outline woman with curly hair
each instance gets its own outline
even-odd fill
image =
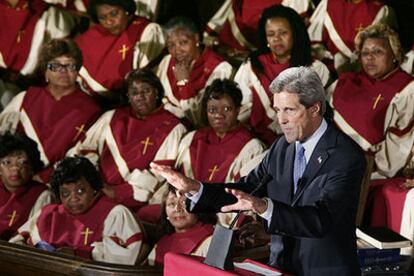
[[[103,185],[99,174],[91,162],[83,157],[67,157],[59,163],[50,180],[52,189],[56,197],[60,199],[60,204],[52,204],[44,207],[23,225],[18,231],[18,235],[11,239],[10,242],[19,243],[25,243],[49,251],[60,251],[73,254],[82,257],[104,262],[134,265],[142,245],[143,234],[141,228],[130,211],[122,205],[118,205],[107,198],[101,192]]]
[[[45,185],[31,179],[33,175],[43,168],[43,163],[40,159],[40,155],[35,142],[26,136],[21,134],[12,135],[8,132],[0,136],[0,176],[1,180],[0,185],[0,239],[7,240],[15,234],[17,230],[27,219],[31,217],[41,208],[51,202],[52,196]]]

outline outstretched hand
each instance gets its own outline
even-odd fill
[[[200,187],[200,183],[193,179],[187,177],[177,171],[172,169],[170,166],[157,164],[151,161],[150,166],[153,172],[163,177],[173,186],[180,192],[185,193],[195,193],[199,191]]]
[[[239,190],[225,188],[226,192],[231,194],[235,196],[236,197],[238,201],[236,203],[229,205],[223,206],[221,209],[222,212],[227,212],[239,210],[244,211],[248,211],[250,210],[256,213],[260,214],[265,212],[267,208],[267,202],[263,199],[253,196],[247,193],[243,192]]]

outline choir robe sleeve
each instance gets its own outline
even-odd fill
[[[206,29],[203,34],[205,40],[207,40],[211,39],[211,35],[216,36],[220,33],[231,11],[232,5],[232,1],[230,0],[226,0],[219,9],[208,22],[207,25]]]
[[[250,60],[249,60],[241,64],[235,75],[234,80],[239,86],[241,90],[242,94],[242,101],[240,111],[238,116],[238,120],[244,123],[248,122],[252,111],[253,99],[252,89],[255,85],[254,84],[261,86],[260,82],[257,77],[253,76],[254,74],[253,69],[252,71]]]
[[[317,7],[313,13],[310,19],[310,25],[308,28],[308,32],[312,45],[313,50],[316,54],[316,58],[321,60],[326,59],[333,59],[332,54],[324,47],[323,42],[323,36],[324,24],[325,18],[327,14],[327,0],[323,0],[319,2]]]
[[[141,249],[143,237],[143,233],[141,228],[130,211],[125,207],[121,205],[116,205],[111,211],[104,222],[104,227],[102,237],[102,242],[93,242],[92,258],[97,261],[121,264],[134,265]]]
[[[176,160],[179,153],[179,145],[182,138],[186,133],[187,129],[182,124],[178,124],[170,133],[164,141],[157,153],[153,161],[162,160]],[[151,195],[149,199],[149,204],[161,204],[163,196],[168,187],[165,183],[165,179],[148,171],[146,173],[155,178],[157,182],[156,189]],[[137,193],[134,189],[134,195]],[[139,192],[139,189],[136,191]]]
[[[114,113],[114,109],[103,114],[88,130],[85,135],[86,138],[82,141],[80,141],[72,148],[65,154],[68,156],[72,156],[79,155],[83,156],[87,158],[98,168],[99,153],[102,149],[105,141],[104,131],[108,128],[112,117]]]
[[[46,41],[52,39],[58,39],[68,37],[76,26],[76,21],[74,15],[67,11],[57,6],[50,6],[41,16],[38,22],[35,27],[31,48],[25,64],[20,73],[24,75],[28,74],[33,73],[37,65],[38,57],[40,50],[42,44]]]
[[[52,198],[53,198],[52,194],[50,190],[44,190],[39,196],[35,203],[30,212],[29,217],[30,218],[33,216],[44,207],[44,206],[52,203]]]
[[[249,141],[243,148],[234,160],[230,167],[228,174],[226,178],[225,182],[235,182],[240,178],[242,170],[244,172],[251,171],[254,167],[250,167],[250,161],[261,155],[265,151],[266,147],[259,139],[254,138]]]
[[[414,127],[413,123],[414,119],[414,81],[412,81],[399,93],[395,95],[387,109],[384,128],[385,132],[385,139],[374,147],[373,151],[376,152],[375,156],[375,160],[378,172],[382,175],[388,177],[392,177],[408,166],[414,167],[413,153],[414,149]]]
[[[20,120],[20,109],[22,105],[23,100],[26,94],[26,91],[24,91],[15,96],[11,101],[0,114],[0,132],[3,133],[7,131],[10,131],[11,133],[15,133],[19,122]]]
[[[160,25],[156,23],[149,23],[145,28],[140,38],[135,45],[133,57],[133,68],[135,69],[139,68],[143,68],[160,55],[165,46],[166,41],[164,35],[163,31]]]

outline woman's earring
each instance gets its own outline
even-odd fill
[[[167,216],[166,219],[169,220],[171,219]]]
[[[270,44],[268,43],[267,42],[267,47],[270,48]]]
[[[196,44],[196,47],[199,47],[200,45],[200,43],[198,41]]]

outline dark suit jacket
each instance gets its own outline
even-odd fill
[[[261,197],[266,196],[272,199],[274,206],[271,222],[267,230],[272,236],[270,264],[283,270],[298,275],[331,275],[335,276],[344,275],[360,275],[356,252],[355,221],[359,197],[360,186],[365,167],[365,159],[361,150],[352,140],[329,123],[327,130],[317,144],[307,165],[296,194],[293,195],[293,167],[295,152],[294,143],[290,144],[283,137],[273,144],[268,153],[257,167],[248,175],[235,184],[206,184],[200,199],[191,212],[218,212],[222,206],[236,202],[235,197],[224,192],[224,187],[236,188],[250,193],[267,173],[272,179],[256,194]]]

